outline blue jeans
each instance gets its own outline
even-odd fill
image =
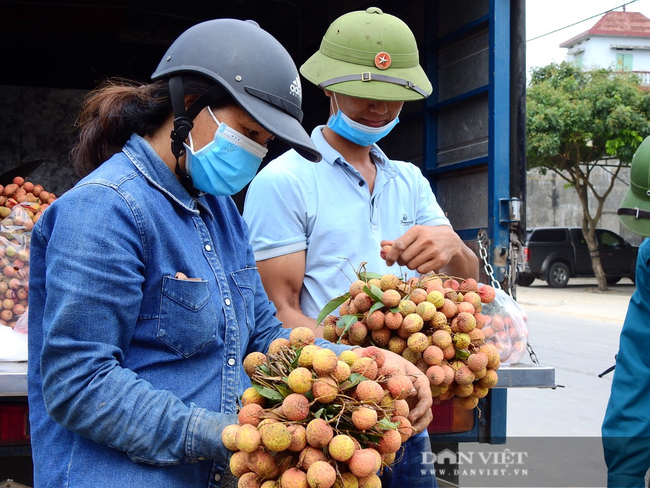
[[[437,488],[437,482],[435,476],[435,469],[434,465],[428,462],[432,459],[432,454],[426,455],[423,453],[431,453],[431,446],[428,432],[424,431],[410,438],[404,445],[404,450],[403,457],[400,462],[396,463],[391,470],[387,470],[381,477],[382,484],[382,488]]]

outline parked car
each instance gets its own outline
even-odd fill
[[[545,280],[550,287],[565,287],[571,277],[594,277],[591,256],[581,229],[577,227],[539,227],[527,231],[527,241],[524,250],[524,267],[518,274],[517,285],[530,286],[535,279]],[[638,247],[631,244],[614,232],[604,229],[596,229],[596,237],[600,259],[609,285],[616,284],[621,278],[628,277],[634,282],[635,267]]]

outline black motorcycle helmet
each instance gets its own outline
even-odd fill
[[[192,121],[204,107],[217,100],[226,93],[258,123],[276,137],[288,144],[310,161],[319,161],[321,157],[301,123],[303,117],[302,106],[302,91],[298,71],[290,55],[278,41],[255,22],[232,19],[215,19],[194,25],[179,36],[168,49],[152,76],[153,81],[169,77],[172,102],[175,119],[172,134],[172,149],[177,158],[184,153],[183,143],[192,127]],[[216,85],[198,99],[185,111],[182,78],[184,74],[201,75],[215,81]]]

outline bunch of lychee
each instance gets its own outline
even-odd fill
[[[316,345],[313,330],[302,327],[292,330],[290,338],[273,340],[266,354],[259,352],[250,353],[244,360],[244,368],[253,385],[242,394],[237,424],[227,426],[222,432],[222,441],[229,450],[234,451],[230,459],[230,469],[237,478],[239,488],[310,488],[381,487],[379,474],[399,460],[400,447],[413,433],[408,419],[409,407],[405,399],[414,387],[411,379],[385,363],[384,351],[373,347],[363,350],[361,356],[349,349],[338,356],[331,350]]]
[[[485,323],[483,330],[486,342],[494,345],[499,352],[501,363],[507,362],[513,364],[519,362],[526,352],[529,334],[527,325],[528,315],[522,307],[502,290],[497,290],[495,299],[484,307]]]
[[[372,345],[399,354],[417,366],[429,378],[435,403],[457,397],[461,406],[467,409],[477,408],[479,402],[498,381],[497,371],[501,361],[498,349],[487,341],[483,330],[488,317],[481,313],[483,305],[493,302],[496,290],[490,285],[479,285],[475,279],[458,279],[444,275],[431,274],[405,281],[392,274],[381,275],[365,272],[359,274],[359,279],[353,282],[345,294],[329,302],[322,310],[317,320],[323,327],[323,337],[331,342],[364,346]],[[339,316],[330,314],[338,308]]]

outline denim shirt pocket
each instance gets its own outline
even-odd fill
[[[199,350],[216,341],[217,333],[217,317],[212,304],[208,281],[200,280],[177,279],[166,275],[163,280],[159,322],[157,336],[166,345],[186,358],[191,356]]]
[[[232,278],[236,286],[242,297],[244,303],[246,318],[246,324],[249,331],[250,331],[254,328],[255,318],[255,294],[254,285],[256,281],[257,268],[244,268],[231,273]]]

